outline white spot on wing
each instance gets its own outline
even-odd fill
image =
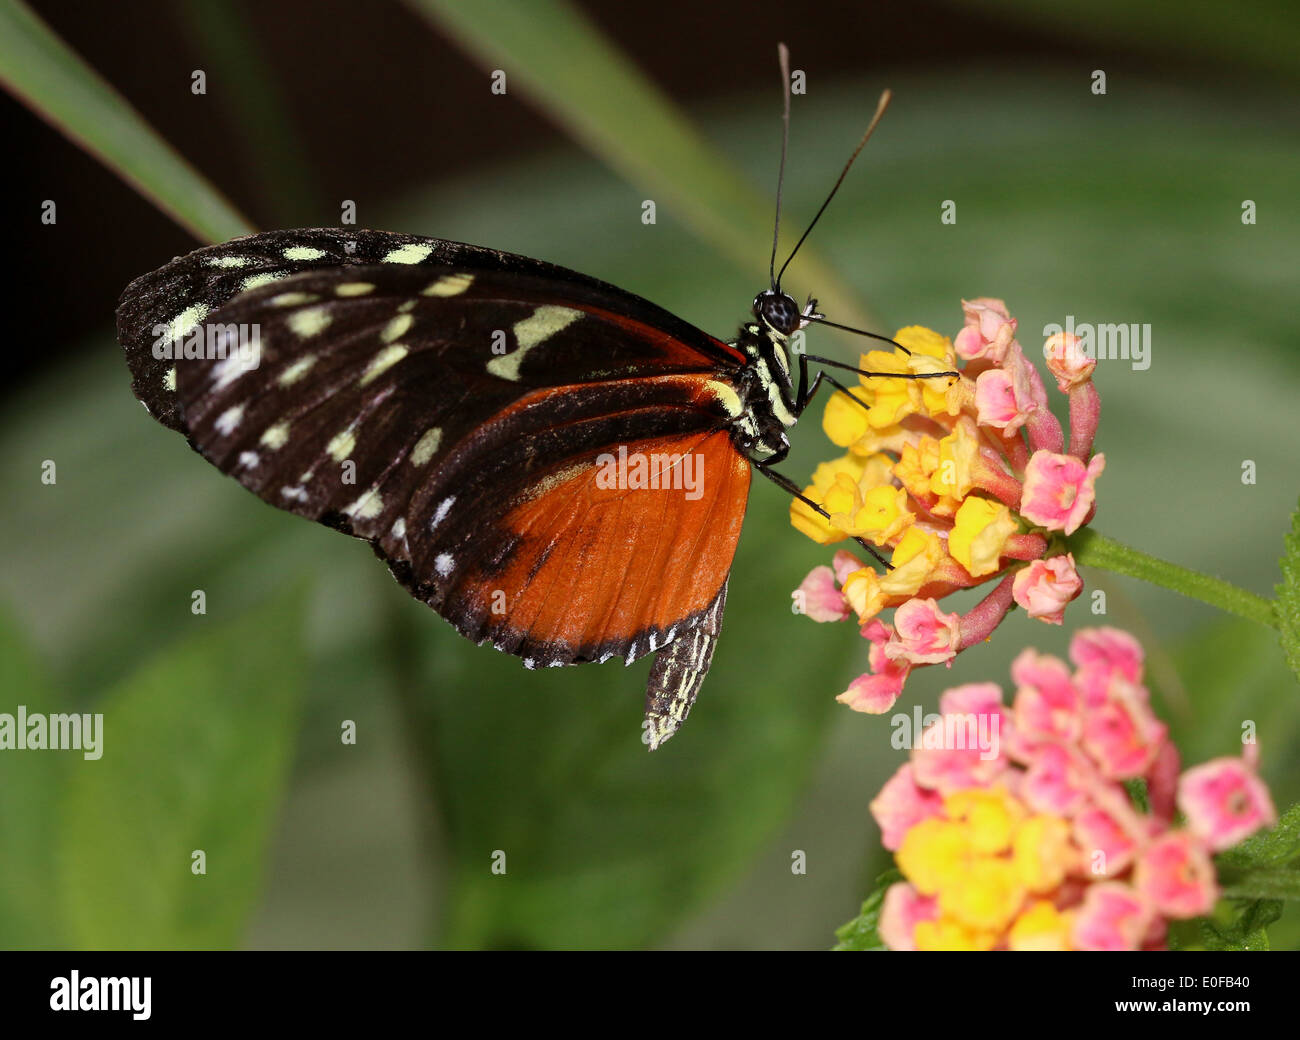
[[[237,353],[231,353],[225,358],[213,365],[210,374],[213,390],[221,390],[247,371]]]
[[[301,486],[283,486],[280,491],[281,496],[292,501],[306,502],[309,497],[305,488]]]
[[[199,303],[186,308],[174,317],[169,324],[168,337],[173,340],[181,340],[200,323],[209,312],[209,308],[204,304]]]
[[[434,515],[429,524],[429,529],[433,530],[445,519],[455,501],[455,496],[449,496],[440,503],[436,510]]]
[[[241,291],[248,291],[254,289],[281,279],[286,276],[284,272],[264,272],[245,278],[241,284]]]
[[[224,411],[217,419],[214,425],[217,432],[223,436],[228,436],[233,433],[243,419],[244,405],[240,404],[231,407]]]
[[[254,468],[259,464],[260,458],[256,453],[249,451],[244,451],[238,457],[238,465],[242,468]]]
[[[439,278],[422,291],[422,295],[438,297],[450,297],[458,295],[466,291],[474,280],[474,275],[469,273],[456,273]]]
[[[390,532],[393,538],[400,541],[405,538],[406,529],[405,518],[399,517],[393,524]]]
[[[165,372],[163,380],[163,385],[165,390],[173,392],[176,390],[177,382],[177,369],[174,365]]]
[[[308,338],[316,335],[323,331],[332,322],[332,316],[324,306],[316,306],[302,309],[289,316],[287,323],[291,331],[296,335],[302,338]]]
[[[278,376],[277,381],[281,386],[288,386],[295,382],[308,372],[316,362],[316,355],[308,354],[295,361],[290,365]]]
[[[413,318],[408,314],[399,314],[387,323],[381,333],[381,340],[385,343],[392,343],[403,336],[410,328],[413,323]]]
[[[379,515],[383,509],[383,499],[377,489],[371,488],[343,510],[345,513],[357,519],[371,519]]]
[[[432,252],[432,246],[415,243],[409,243],[391,251],[382,258],[382,262],[408,264],[417,264],[427,258]]]
[[[355,424],[351,424],[329,441],[326,448],[327,454],[337,462],[342,462],[349,456],[356,444]]]
[[[222,256],[213,258],[207,259],[207,265],[211,267],[228,269],[235,268],[240,268],[246,266],[249,262],[248,258],[237,256]]]
[[[454,559],[449,553],[441,553],[435,559],[435,569],[438,575],[445,578],[451,573],[454,567]]]
[[[269,301],[272,306],[280,307],[295,306],[313,302],[319,299],[319,294],[297,291],[278,294]]]
[[[410,457],[411,464],[417,466],[423,466],[430,460],[437,451],[441,441],[442,433],[441,429],[436,426],[426,431],[416,443]]]
[[[293,246],[285,249],[282,254],[286,259],[294,261],[301,261],[319,259],[326,255],[324,251],[315,247],[301,246]]]
[[[340,297],[354,297],[366,295],[374,290],[376,286],[372,283],[362,282],[348,282],[336,286],[335,291],[336,295]]]
[[[266,429],[259,440],[259,444],[273,450],[277,450],[287,443],[289,436],[289,422],[280,422]]]
[[[494,358],[487,363],[487,370],[492,374],[505,380],[518,381],[520,366],[527,352],[562,330],[583,316],[584,312],[570,308],[552,305],[544,305],[537,308],[533,314],[515,324],[514,330],[518,348],[509,354]]]
[[[379,351],[374,357],[359,381],[359,386],[363,387],[374,381],[384,372],[403,359],[408,353],[408,348],[400,344],[394,344]]]

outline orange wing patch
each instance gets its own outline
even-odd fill
[[[726,430],[701,434],[635,441],[539,485],[539,492],[504,516],[502,524],[519,538],[501,568],[474,571],[461,578],[455,591],[463,609],[484,620],[487,637],[499,647],[524,657],[526,664],[565,663],[621,655],[630,661],[665,645],[698,622],[727,579],[743,520],[750,480],[748,461],[736,450]]]

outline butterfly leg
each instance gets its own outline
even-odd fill
[[[754,468],[771,481],[824,518],[830,521],[830,514],[821,506],[803,494],[798,485],[786,476],[769,467],[783,460],[788,453],[788,447],[765,461],[754,461]],[[855,541],[887,570],[893,569],[891,564],[883,558],[875,548],[863,538],[854,535]]]

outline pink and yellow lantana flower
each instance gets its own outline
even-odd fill
[[[1255,773],[1255,744],[1240,758],[1220,758],[1180,773],[1179,754],[1152,710],[1142,681],[1142,649],[1132,637],[1112,628],[1080,630],[1069,647],[1073,671],[1061,660],[1026,649],[1011,666],[1015,692],[1010,706],[995,683],[950,688],[940,699],[941,713],[916,740],[909,759],[883,787],[870,808],[905,880],[890,886],[883,900],[877,931],[894,950],[1129,950],[1165,948],[1167,922],[1208,914],[1220,894],[1212,855],[1277,822],[1269,792]],[[1149,808],[1136,805],[1124,784],[1142,780]],[[953,736],[979,732],[993,737],[979,743]]]
[[[1050,338],[1043,348],[1048,367],[1070,404],[1070,439],[1050,410],[1044,383],[1016,340],[1017,323],[1000,299],[964,301],[965,324],[953,339],[917,325],[897,331],[898,350],[872,350],[861,356],[859,385],[828,399],[822,423],[827,434],[846,454],[818,466],[804,494],[829,514],[829,520],[798,500],[791,504],[791,524],[821,545],[858,537],[889,553],[891,567],[882,574],[848,551],[836,552],[832,567],[815,567],[794,595],[801,611],[818,621],[855,619],[871,645],[870,670],[838,697],[854,709],[878,714],[891,708],[913,667],[950,662],[957,653],[987,638],[1014,604],[1046,623],[1062,624],[1064,607],[1083,590],[1071,553],[1053,552],[1053,535],[1073,535],[1095,512],[1095,483],[1105,467],[1104,456],[1091,453],[1101,406],[1091,378],[1095,362],[1081,354],[1077,338],[1064,334]],[[946,613],[939,603],[952,592],[997,580],[993,590],[967,614]],[[956,370],[962,361],[959,377],[916,380],[895,377]],[[893,607],[892,624],[876,616]]]

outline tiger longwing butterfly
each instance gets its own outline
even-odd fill
[[[790,450],[785,430],[796,421],[827,374],[809,380],[808,361],[855,368],[801,353],[797,387],[790,373],[789,336],[819,316],[812,300],[802,311],[774,273],[733,345],[714,338],[652,303],[598,280],[537,260],[456,242],[388,232],[342,228],[267,232],[196,250],[131,283],[120,302],[116,322],[138,397],[157,420],[185,435],[194,449],[268,503],[367,540],[403,586],[470,639],[521,657],[529,668],[657,655],[648,678],[643,739],[652,750],[670,737],[687,716],[711,663],[749,490],[751,465],[798,498],[798,486],[770,469]],[[782,50],[788,134],[788,58]],[[885,110],[887,93],[853,158]]]

